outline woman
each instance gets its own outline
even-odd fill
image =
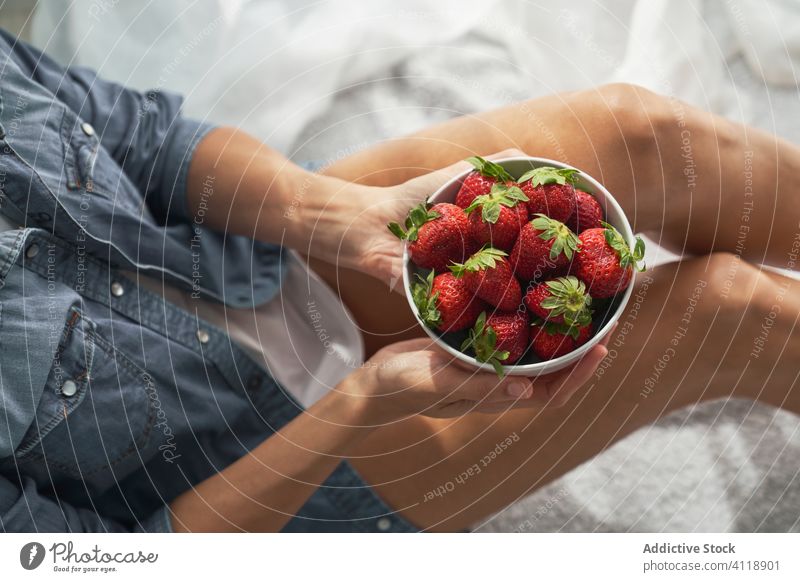
[[[9,37],[3,39],[4,216],[22,229],[2,232],[4,348],[2,358],[4,427],[0,448],[0,520],[6,531],[118,530],[175,531],[375,531],[460,530],[584,461],[621,436],[679,406],[732,394],[753,397],[797,411],[800,403],[792,389],[792,329],[800,306],[792,297],[793,282],[746,266],[744,256],[781,263],[792,246],[799,217],[784,199],[800,157],[795,147],[684,106],[678,120],[672,103],[626,85],[540,100],[439,127],[349,158],[318,175],[308,173],[239,131],[195,123],[179,117],[179,100],[167,94],[143,95],[103,82],[84,70],[65,70]],[[613,354],[598,346],[571,370],[546,378],[501,380],[454,366],[443,354],[419,336],[404,299],[387,288],[397,270],[400,248],[383,227],[461,168],[450,164],[473,153],[486,154],[512,147],[568,161],[599,177],[617,195],[636,228],[705,256],[660,268],[642,279],[616,338]],[[282,249],[301,251],[338,292],[363,330],[369,361],[315,398],[275,380],[286,373],[267,349],[255,347],[240,314],[254,321],[261,345],[292,340],[291,330],[265,329],[258,323],[283,308],[290,292],[278,288],[299,260]],[[741,173],[745,153],[753,158],[751,232],[744,250],[737,248],[743,205]],[[771,319],[769,341],[779,348],[751,357],[751,343],[782,289],[781,310]],[[680,325],[685,330],[655,388],[642,396],[649,373]],[[549,142],[523,121],[532,115],[547,120]],[[685,180],[687,135],[695,187]],[[300,362],[326,348],[321,340],[298,357]],[[682,324],[688,299],[693,301],[691,325]],[[467,471],[457,487],[439,489]]]
[[[6,531],[203,530],[415,530],[400,516],[386,522],[391,511],[343,459],[382,427],[412,416],[460,417],[469,412],[494,412],[522,404],[543,406],[579,388],[606,352],[600,347],[570,372],[536,382],[498,378],[452,365],[446,355],[420,340],[387,346],[362,365],[360,342],[343,333],[338,300],[286,250],[293,249],[388,280],[400,256],[385,226],[441,183],[445,175],[429,175],[395,188],[367,187],[304,171],[243,133],[181,118],[179,98],[165,93],[141,94],[101,80],[87,69],[63,69],[38,52],[5,35],[2,40],[3,229],[2,351],[3,427],[0,443],[0,519]],[[315,333],[316,312],[333,340]]]

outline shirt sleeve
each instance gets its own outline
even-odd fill
[[[163,506],[149,516],[133,526],[128,526],[117,521],[100,515],[89,509],[79,508],[59,500],[40,494],[32,480],[24,477],[21,488],[0,475],[0,531],[8,533],[27,533],[31,532],[46,533],[78,533],[133,532],[168,533],[172,531],[168,506]]]
[[[82,67],[63,67],[41,52],[0,29],[0,37],[9,48],[9,57],[26,75],[52,93],[81,119],[94,127],[102,145],[120,165],[145,198],[147,204],[155,216],[166,222],[175,220],[184,221],[188,218],[186,199],[186,180],[190,161],[197,145],[214,125],[183,117],[181,113],[183,98],[176,94],[159,90],[139,92],[100,78],[92,70]]]

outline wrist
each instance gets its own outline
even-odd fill
[[[393,398],[385,394],[376,393],[370,388],[376,385],[378,381],[375,377],[374,370],[368,362],[364,367],[345,378],[336,388],[336,393],[346,402],[351,414],[357,419],[361,426],[378,427],[397,420],[405,416],[398,408]]]
[[[314,406],[320,409],[313,412],[321,420],[334,424],[343,425],[359,428],[372,428],[374,424],[367,397],[360,394],[351,387],[353,383],[349,378],[359,373],[356,372],[338,384],[322,399]]]
[[[331,262],[343,262],[350,266],[355,257],[359,256],[361,239],[356,235],[360,230],[356,222],[367,198],[368,187],[346,182],[340,179],[306,171],[298,168],[288,176],[287,191],[292,193],[290,198],[283,211],[285,219],[285,245],[317,258]]]

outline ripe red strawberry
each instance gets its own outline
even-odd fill
[[[576,207],[574,212],[566,223],[573,232],[579,234],[585,230],[592,228],[598,228],[602,226],[602,222],[604,218],[604,214],[599,202],[595,197],[588,193],[580,190],[576,190]]]
[[[487,316],[484,311],[478,318],[468,337],[461,345],[461,350],[465,351],[471,348],[479,362],[491,363],[497,374],[502,377],[504,373],[503,366],[515,363],[524,355],[528,346],[528,318],[526,312],[498,313]]]
[[[444,271],[450,263],[459,262],[467,255],[467,251],[472,250],[473,244],[468,235],[468,218],[462,209],[452,204],[444,203],[435,204],[429,210],[426,202],[411,209],[405,221],[405,230],[398,224],[393,222],[388,225],[389,230],[399,238],[410,242],[409,250],[411,259],[415,264],[423,268],[433,269],[438,272]]]
[[[527,207],[525,203],[529,200],[518,187],[498,183],[493,186],[489,194],[477,196],[465,210],[469,217],[469,233],[475,242],[482,245],[487,244],[506,251],[510,251],[528,217]]]
[[[544,360],[550,360],[568,354],[587,342],[591,337],[593,328],[591,324],[579,327],[550,323],[536,322],[530,326],[530,337],[531,347],[535,354]]]
[[[563,223],[540,214],[530,222],[523,226],[509,258],[509,262],[518,278],[525,280],[537,280],[565,269],[579,249],[578,237]]]
[[[627,288],[632,279],[634,268],[641,271],[646,268],[637,266],[644,256],[644,241],[637,237],[633,252],[620,233],[610,224],[603,222],[603,228],[588,229],[580,234],[581,252],[577,254],[572,273],[586,284],[592,297],[599,299],[612,297]]]
[[[587,293],[585,284],[573,276],[566,276],[540,283],[535,285],[529,289],[524,298],[524,303],[532,313],[546,322],[576,326],[584,326],[591,323],[591,296]]]
[[[545,166],[531,170],[520,177],[518,181],[523,191],[529,198],[529,212],[531,216],[540,213],[544,214],[558,221],[565,222],[574,212],[576,205],[575,183],[578,170],[572,169],[557,169],[553,167]]]
[[[459,331],[472,327],[480,314],[489,307],[485,302],[473,295],[466,285],[463,279],[458,279],[449,271],[436,276],[432,270],[425,280],[418,275],[419,281],[412,286],[412,295],[421,320],[429,327],[444,332],[452,332]]]
[[[459,191],[456,196],[455,204],[462,208],[467,208],[477,196],[488,195],[493,185],[499,182],[509,182],[513,184],[513,177],[501,166],[493,162],[484,159],[478,156],[474,156],[465,160],[474,166],[476,170],[467,175],[463,182]]]
[[[505,257],[506,253],[500,250],[489,247],[485,247],[474,254],[462,264],[451,265],[450,269],[457,278],[464,278],[466,285],[474,294],[502,311],[514,311],[520,306],[522,298],[521,287]]]

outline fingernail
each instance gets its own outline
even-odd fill
[[[519,398],[524,396],[527,393],[530,386],[527,381],[516,381],[509,384],[506,389],[507,394],[515,398]]]

